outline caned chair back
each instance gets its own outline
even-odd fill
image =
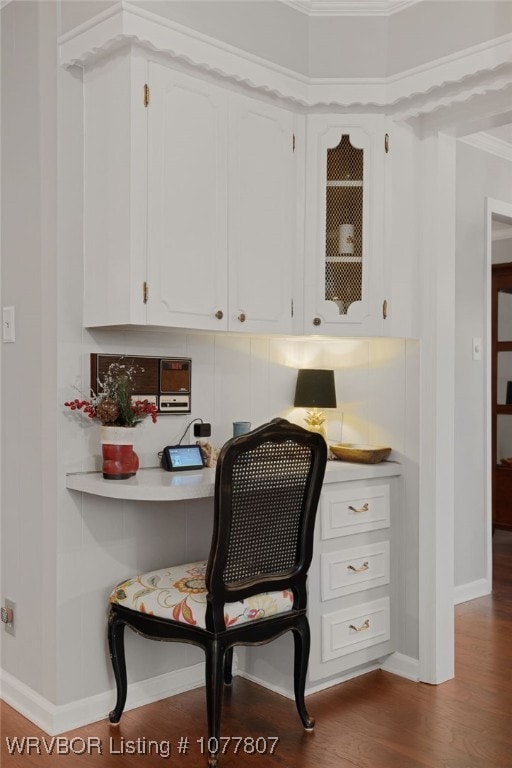
[[[315,517],[326,464],[327,446],[323,437],[281,419],[277,419],[245,435],[234,438],[225,444],[218,459],[216,474],[214,531],[206,576],[208,603],[206,618],[207,629],[220,631],[223,626],[224,603],[237,601],[262,592],[289,590],[294,594],[294,609],[306,609],[306,576],[312,558]]]

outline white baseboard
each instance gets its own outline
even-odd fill
[[[333,679],[316,683],[312,686],[307,686],[306,695],[313,694],[355,678],[373,671],[380,668],[378,663],[372,663],[362,667],[360,667],[353,671],[340,675]]]
[[[115,702],[115,691],[109,691],[63,705],[55,705],[9,673],[0,669],[0,698],[49,735],[54,736],[97,721],[107,717]],[[139,707],[204,685],[204,662],[168,673],[129,685],[125,711]],[[376,669],[380,668],[412,680],[418,680],[419,661],[395,652],[382,664],[373,664],[328,681],[324,681],[307,689],[306,696],[315,693]],[[239,669],[235,653],[233,668],[234,673],[289,699],[294,699],[294,692],[281,686],[273,685]]]
[[[379,667],[383,670],[414,681],[419,681],[419,660],[397,652],[390,655]]]
[[[281,686],[277,686],[261,679],[256,676],[241,670],[238,667],[237,675],[257,684],[265,688],[285,697],[289,699],[294,699],[294,694],[287,689]]]
[[[490,594],[492,590],[489,581],[484,578],[475,581],[457,586],[454,589],[454,603],[455,605],[469,601]]]
[[[415,681],[419,681],[419,661],[411,657],[395,652],[385,659],[382,663],[378,662],[372,663],[335,677],[306,687],[306,696],[316,693],[377,669],[381,669],[405,678]],[[293,690],[274,685],[253,675],[242,670],[238,669],[238,675],[274,692],[293,700],[294,696]]]
[[[63,705],[55,705],[7,672],[0,670],[0,698],[48,734],[52,736],[92,723],[107,717],[115,702],[115,692],[109,691]],[[125,711],[139,707],[177,694],[204,685],[204,662],[195,665],[135,683],[129,685]]]

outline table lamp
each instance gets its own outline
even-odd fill
[[[297,377],[294,406],[308,409],[305,421],[307,430],[321,433],[326,438],[324,424],[326,418],[320,408],[337,408],[334,375],[334,370],[314,369],[299,369]]]

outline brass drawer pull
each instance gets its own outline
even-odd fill
[[[352,565],[348,565],[348,570],[353,571],[351,572],[358,573],[370,570],[369,569],[369,565],[368,561],[366,561],[359,567],[355,567]]]
[[[220,320],[223,319],[223,314],[222,310],[218,310],[215,314],[215,317]]]
[[[349,506],[348,509],[359,514],[360,513],[367,512],[369,509],[369,504],[365,503],[362,507],[358,508],[352,507],[354,506]]]
[[[242,323],[244,323],[246,320],[246,314],[242,312],[238,316],[238,320]]]
[[[354,626],[353,624],[349,625],[349,628],[357,632],[367,631],[370,627],[370,620],[368,619],[359,627]]]

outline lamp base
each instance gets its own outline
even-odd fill
[[[321,434],[326,441],[326,433],[324,424],[325,424],[326,419],[322,411],[316,408],[308,410],[305,419],[305,425],[307,430]]]

